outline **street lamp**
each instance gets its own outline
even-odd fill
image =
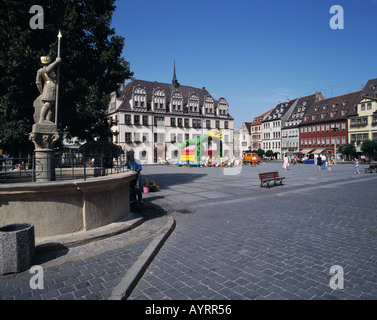
[[[337,147],[336,138],[336,132],[340,130],[336,127],[333,127],[332,129],[334,136],[334,164],[337,164],[336,153],[336,145]]]

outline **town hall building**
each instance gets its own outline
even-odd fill
[[[174,75],[171,84],[141,80],[134,78],[119,91],[112,94],[111,101],[107,112],[112,124],[113,142],[121,147],[126,152],[132,150],[141,163],[159,163],[167,161],[179,162],[178,145],[187,140],[197,138],[215,129],[222,130],[223,150],[223,155],[233,155],[233,141],[234,119],[230,116],[228,103],[225,98],[215,99],[203,86],[201,89],[179,84],[174,64]]]

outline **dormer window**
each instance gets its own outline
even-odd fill
[[[166,98],[164,90],[158,89],[156,89],[153,94],[153,102],[154,110],[164,110],[166,107]]]
[[[139,86],[135,88],[134,89],[132,97],[132,103],[133,107],[137,108],[140,107],[144,107],[146,104],[147,97],[146,90],[143,88]]]
[[[211,97],[206,97],[204,101],[204,109],[206,114],[211,114],[213,113],[214,105],[214,99]]]
[[[199,108],[199,97],[195,94],[191,94],[189,97],[188,107],[191,112],[197,112]]]
[[[171,103],[174,107],[175,104],[177,112],[178,111],[182,111],[183,109],[183,97],[181,93],[182,92],[177,91],[172,94]]]
[[[228,109],[228,105],[227,101],[223,98],[220,98],[218,102],[218,106],[219,110],[222,110],[222,113],[223,115],[227,115],[229,110]]]

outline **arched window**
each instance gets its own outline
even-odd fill
[[[139,158],[142,160],[146,160],[147,158],[147,154],[148,156],[147,151],[143,150],[145,151],[141,151],[140,154]]]

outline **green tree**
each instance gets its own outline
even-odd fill
[[[339,147],[338,151],[343,154],[346,155],[347,159],[350,160],[350,156],[351,157],[356,154],[356,149],[354,145],[352,144],[344,144]]]
[[[115,0],[39,0],[38,4],[44,9],[44,29],[31,29],[29,23],[33,15],[29,13],[30,8],[35,4],[35,0],[2,0],[0,15],[0,124],[0,148],[5,149],[8,153],[29,152],[34,149],[28,138],[32,129],[34,108],[33,103],[39,94],[35,82],[36,73],[40,66],[40,56],[49,54],[53,62],[57,56],[57,34],[60,29],[63,35],[61,42],[61,54],[62,58],[58,126],[60,131],[70,137],[76,137],[90,141],[94,139],[107,140],[111,134],[106,114],[111,92],[116,91],[124,81],[132,76],[128,62],[121,57],[124,46],[124,38],[116,35],[114,29],[110,27],[112,15],[115,9]]]
[[[262,149],[258,149],[257,152],[258,156],[262,159],[262,158],[265,153],[266,152]]]
[[[361,147],[361,151],[367,156],[368,156],[371,161],[373,157],[375,160],[377,157],[377,141],[375,140],[367,140],[365,141],[364,141]]]
[[[272,157],[274,154],[275,153],[271,150],[267,150],[265,154],[267,158],[268,157]]]

